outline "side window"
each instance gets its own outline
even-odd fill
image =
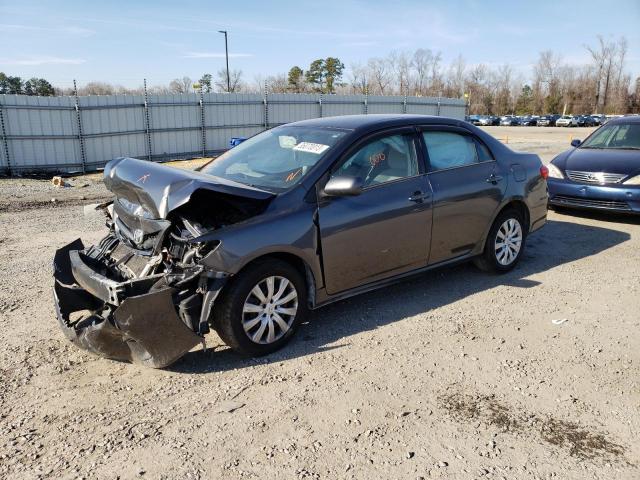
[[[483,162],[490,161],[494,160],[493,156],[487,147],[482,142],[477,139],[474,139],[474,144],[475,142],[479,162]]]
[[[363,181],[365,187],[379,184],[403,178],[414,176],[418,174],[418,166],[414,143],[411,135],[392,135],[374,140],[366,144],[353,154],[334,172],[332,176],[342,175],[356,177],[360,177]]]
[[[476,143],[472,137],[453,132],[424,131],[423,136],[427,150],[430,166],[430,171],[434,171],[457,167],[474,164],[485,160],[480,155],[486,155],[490,157],[489,151],[480,152],[476,147]]]

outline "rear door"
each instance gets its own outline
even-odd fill
[[[427,163],[429,181],[433,190],[433,221],[432,236],[429,265],[467,254],[480,242],[501,202],[506,186],[508,175],[500,167],[484,143],[465,129],[445,126],[423,128],[421,138]]]
[[[431,191],[422,164],[419,160],[417,136],[414,129],[402,129],[376,135],[353,147],[337,165],[332,174],[359,177],[364,181],[364,190],[359,196],[319,199],[319,221],[323,264],[327,293],[333,294],[427,265],[431,225]]]

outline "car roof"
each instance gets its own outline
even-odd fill
[[[640,117],[639,115],[635,115],[633,116],[629,116],[613,118],[607,122],[607,125],[614,124],[622,123],[623,124],[627,123],[631,123],[635,124],[640,123]]]
[[[315,127],[326,128],[335,128],[351,130],[370,130],[381,128],[420,124],[461,125],[464,121],[446,117],[426,115],[404,114],[361,114],[359,115],[348,115],[329,117],[317,118],[300,121],[289,124],[295,126]]]

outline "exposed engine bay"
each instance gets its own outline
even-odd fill
[[[157,203],[135,202],[134,188],[125,189],[127,181],[111,182],[116,195],[115,201],[95,207],[105,212],[108,234],[95,245],[86,248],[79,239],[58,250],[54,260],[55,296],[59,322],[68,338],[82,348],[106,357],[139,363],[158,368],[169,365],[204,340],[204,335],[209,332],[212,306],[229,276],[225,272],[213,271],[202,263],[203,259],[220,244],[216,241],[200,241],[199,237],[230,225],[244,221],[263,212],[268,204],[268,198],[248,198],[207,188],[199,188],[188,192],[187,198],[162,216]],[[170,201],[169,194],[165,192],[160,203]]]

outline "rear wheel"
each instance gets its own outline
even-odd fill
[[[526,231],[522,216],[516,209],[510,209],[501,213],[497,218],[491,228],[487,237],[484,250],[482,255],[474,259],[474,264],[483,271],[487,271],[499,273],[503,273],[513,269],[519,260],[523,252],[526,238]]]
[[[268,354],[282,347],[288,342],[307,313],[305,284],[299,272],[288,263],[269,259],[257,263],[240,272],[226,289],[220,302],[214,309],[214,327],[224,342],[239,353],[256,356]]]

